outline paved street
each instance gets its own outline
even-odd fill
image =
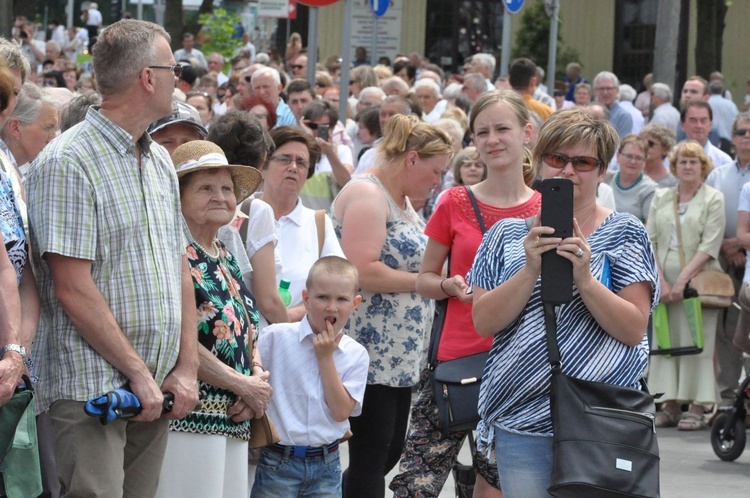
[[[750,494],[750,445],[736,462],[723,462],[714,453],[711,446],[709,431],[685,432],[670,428],[658,430],[661,459],[661,497],[666,498],[698,497],[715,498],[747,498]],[[455,496],[453,480],[450,478],[439,498],[451,498]],[[342,447],[342,467],[346,467],[348,460],[348,448],[345,443]],[[465,444],[460,457],[462,462],[469,463],[468,448]],[[387,478],[388,483],[396,473],[395,469]],[[392,494],[388,489],[386,496],[390,498]]]

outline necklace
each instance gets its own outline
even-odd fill
[[[579,225],[580,230],[583,232],[583,230],[586,225],[596,211],[596,205],[589,215],[583,223]]]
[[[615,178],[615,182],[617,187],[622,190],[625,191],[632,189],[639,184],[642,180],[644,176],[644,174],[642,171],[640,174],[637,178],[630,186],[626,187],[622,186],[620,182],[620,173],[618,172]]]
[[[216,243],[216,242],[215,238],[212,242],[212,246],[215,252],[214,254],[210,252],[204,247],[196,241],[194,241],[194,244],[204,253],[211,258],[215,259],[219,257],[220,253],[219,248]]]

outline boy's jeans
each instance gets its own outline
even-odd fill
[[[277,453],[266,447],[261,450],[260,458],[257,468],[251,498],[292,498],[303,497],[340,498],[342,494],[341,481],[341,467],[338,449],[328,453],[324,448],[324,455],[315,457],[294,457],[289,446],[284,454]]]

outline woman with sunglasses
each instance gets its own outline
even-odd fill
[[[675,131],[661,124],[656,123],[652,123],[644,126],[640,131],[639,136],[646,141],[648,146],[644,170],[644,173],[656,183],[658,187],[663,188],[676,186],[678,182],[674,175],[669,170],[669,162],[667,158],[669,152],[675,144],[676,138]]]
[[[560,307],[557,314],[557,336],[566,374],[576,378],[637,388],[648,362],[648,345],[645,334],[650,312],[658,299],[658,273],[651,245],[642,223],[631,214],[614,212],[596,204],[596,192],[618,143],[617,132],[609,123],[595,119],[580,109],[557,111],[542,125],[533,157],[542,179],[561,177],[573,182],[573,236],[563,239],[550,236],[555,229],[541,225],[538,213],[530,229],[524,220],[501,220],[490,229],[478,251],[470,278],[474,287],[473,322],[479,335],[494,338],[484,374],[479,401],[478,445],[480,450],[495,446],[501,485],[506,498],[548,496],[552,467],[552,426],[549,406],[550,376],[542,302],[540,297],[541,255],[552,250],[573,264],[573,301]]]
[[[644,174],[645,160],[648,149],[645,141],[635,134],[630,134],[623,137],[618,149],[617,160],[620,168],[613,178],[610,183],[614,195],[616,210],[620,212],[629,212],[645,223],[657,184]]]

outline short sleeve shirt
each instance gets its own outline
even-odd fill
[[[428,237],[445,246],[450,247],[450,276],[457,275],[465,276],[469,271],[483,236],[473,208],[465,188],[461,186],[448,190],[427,223],[425,233]],[[471,316],[471,304],[455,299],[449,299],[438,351],[437,360],[446,361],[490,350],[492,338],[483,338],[476,333]],[[541,202],[541,194],[535,191],[531,198],[522,204],[511,208],[498,208],[476,200],[486,228],[491,228],[498,220],[508,218],[528,218],[536,215]]]
[[[43,411],[57,399],[84,401],[122,386],[128,380],[84,340],[58,301],[45,256],[49,253],[90,261],[92,279],[111,311],[122,332],[143,360],[157,383],[161,384],[178,359],[182,319],[181,268],[185,245],[182,230],[179,187],[173,165],[167,151],[144,134],[138,140],[140,166],[136,154],[136,141],[124,130],[91,107],[83,121],[47,145],[32,164],[27,177],[28,207],[32,243],[41,299],[40,324],[32,350],[37,359],[39,380],[37,411]]]
[[[510,432],[531,435],[551,435],[552,429],[549,406],[550,374],[539,278],[528,303],[518,318],[496,336],[485,368],[479,402],[479,411],[482,421],[478,428],[482,447],[493,438],[494,425]],[[557,314],[557,334],[564,372],[576,378],[636,388],[648,362],[648,344],[646,335],[636,347],[629,347],[606,333],[588,311],[575,286],[572,302],[559,307]],[[609,280],[609,288],[616,293],[632,283],[648,282],[652,289],[652,309],[659,300],[658,274],[652,247],[642,223],[632,215],[625,213],[612,213],[587,239],[592,251],[591,274],[602,282]],[[529,232],[526,222],[518,220],[502,220],[488,233],[478,251],[472,272],[472,283],[486,290],[494,289],[517,273],[525,264],[523,241]],[[603,278],[606,265],[610,268],[611,279]]]
[[[242,275],[234,257],[227,251],[225,246],[216,240],[219,258],[208,254],[196,242],[187,247],[187,255],[195,292],[195,299],[198,321],[198,341],[220,361],[242,375],[251,376],[251,364],[249,350],[257,339],[259,314],[252,296],[242,281]],[[232,391],[211,385],[203,381],[199,381],[201,407],[191,412],[183,419],[171,422],[170,429],[176,431],[221,435],[249,441],[250,433],[250,421],[234,422],[227,414],[227,410],[238,398]]]
[[[15,195],[10,180],[4,172],[0,171],[0,232],[2,235],[6,251],[11,262],[15,268],[17,283],[20,283],[21,278],[27,259],[27,254],[28,248],[26,235],[24,231],[22,219],[16,202]]]

